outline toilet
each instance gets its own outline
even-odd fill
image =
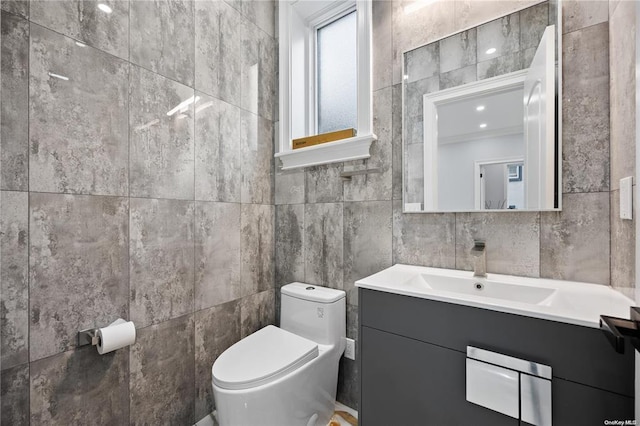
[[[267,326],[236,343],[221,354],[212,365],[212,382],[218,422],[222,426],[287,426],[304,426],[327,425],[334,411],[338,374],[339,361],[345,349],[346,325],[345,291],[296,282],[283,286],[281,290],[281,327]]]

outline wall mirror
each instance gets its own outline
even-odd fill
[[[535,211],[560,209],[561,148],[560,57],[558,53],[561,45],[560,17],[556,2],[543,2],[509,14],[420,47],[405,52],[403,58],[403,212],[462,212],[483,210],[500,211]]]

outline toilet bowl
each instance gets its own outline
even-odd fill
[[[327,425],[334,411],[339,361],[344,351],[346,327],[345,291],[299,283],[292,283],[281,288],[281,327],[267,326],[236,343],[221,354],[214,363],[212,369],[212,383],[218,421],[221,426],[298,426]]]

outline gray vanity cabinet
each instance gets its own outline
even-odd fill
[[[633,349],[621,355],[615,352],[600,330],[596,329],[453,304],[381,292],[360,288],[359,293],[359,365],[361,374],[359,415],[362,426],[417,425],[525,425],[518,420],[466,401],[465,377],[466,347],[472,346],[547,365],[552,366],[552,419],[555,426],[590,425],[603,425],[605,420],[633,420],[634,370]]]
[[[361,425],[467,425],[473,424],[500,425],[518,425],[518,420],[472,404],[459,402],[465,401],[465,354],[460,352],[363,326],[361,337],[361,356],[364,356],[362,382],[363,398],[360,410]]]

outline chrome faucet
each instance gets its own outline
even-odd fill
[[[471,250],[471,254],[474,259],[474,277],[487,278],[486,259],[485,240],[474,240],[474,245]]]

